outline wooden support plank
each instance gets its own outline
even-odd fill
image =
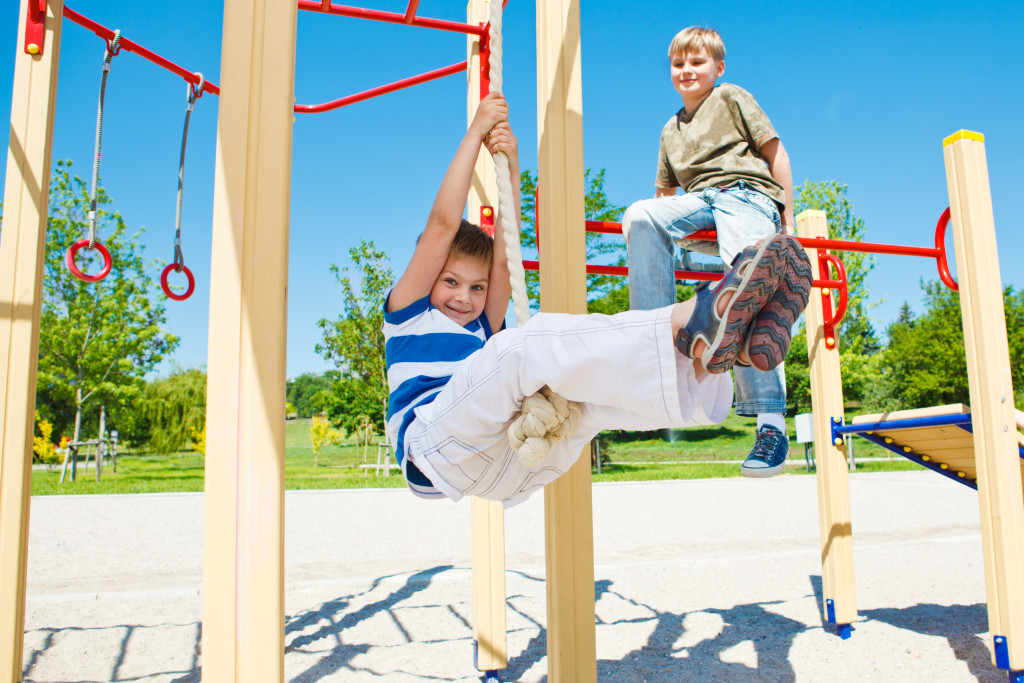
[[[47,1],[44,31],[46,50],[33,56],[24,52],[25,26],[29,0],[22,0],[20,5],[3,210],[3,220],[0,235],[0,437],[0,680],[12,682],[21,681],[27,575],[32,446],[49,189],[63,0]]]
[[[993,662],[1024,671],[1024,504],[1015,430],[1016,421],[996,238],[983,137],[976,133],[961,131],[944,140],[944,154],[963,323],[976,458],[990,630],[994,638],[1006,638],[994,645]]]
[[[831,418],[843,416],[842,385],[839,356],[839,344],[829,347],[825,339],[822,290],[814,289],[805,312],[814,426],[822,565],[823,604],[826,621],[829,617],[829,602],[833,606],[835,624],[849,624],[857,619],[852,540],[852,526],[846,445],[836,446],[831,439]],[[823,211],[809,210],[797,216],[797,234],[802,237],[828,237],[826,215]],[[828,275],[820,272],[816,249],[808,249],[809,254],[817,279]],[[832,305],[828,302],[827,306],[831,317]]]
[[[504,518],[504,509],[500,502],[474,498],[471,505],[472,525],[473,639],[477,644],[477,666],[482,672],[507,668],[507,641]],[[474,223],[481,222],[481,206],[497,207],[496,178],[492,156],[483,148],[474,168],[468,204],[468,220]],[[468,85],[467,92],[467,122],[471,122],[481,97],[479,37],[467,36]],[[470,0],[467,10],[467,22],[474,25],[488,22],[488,0]]]
[[[579,3],[572,0],[538,0],[536,7],[537,45],[538,164],[540,195],[539,223],[545,227],[540,236],[541,310],[577,313],[586,312],[583,139]],[[552,682],[596,680],[596,648],[593,549],[593,519],[589,457],[583,455],[567,474],[545,488],[548,637],[548,672]]]
[[[270,0],[225,0],[214,202],[208,370],[202,653],[202,679],[208,683],[284,680],[283,518],[284,506],[284,411],[288,242],[297,4]]]

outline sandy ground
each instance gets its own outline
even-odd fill
[[[1006,681],[1006,674],[991,666],[976,493],[926,471],[851,475],[858,605],[862,618],[848,641],[822,625],[816,488],[814,477],[597,484],[594,490],[598,678],[603,681],[918,681]],[[298,683],[318,681],[479,681],[472,663],[469,504],[422,501],[399,489],[286,493],[286,680]],[[199,681],[202,547],[202,494],[38,497],[32,500],[24,679],[36,683],[100,681]],[[506,513],[509,665],[502,680],[547,681],[542,495]]]

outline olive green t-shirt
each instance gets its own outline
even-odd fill
[[[687,194],[710,188],[726,188],[742,181],[776,201],[783,208],[785,204],[784,189],[771,175],[757,143],[778,137],[767,116],[748,92],[733,84],[721,84],[691,113],[682,109],[665,124],[661,136],[656,184],[662,187],[681,187]]]

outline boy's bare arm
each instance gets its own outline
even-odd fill
[[[779,138],[775,137],[761,144],[760,152],[764,157],[768,164],[771,175],[784,188],[785,198],[785,208],[782,220],[782,234],[793,234],[793,188],[792,175],[789,157]]]
[[[510,274],[503,230],[501,226],[501,216],[497,214],[495,223],[494,246],[485,311],[492,330],[498,331],[507,311],[511,291]],[[499,152],[504,153],[508,159],[513,195],[513,206],[508,209],[518,224],[521,216],[520,175],[517,140],[507,122],[502,122],[495,125],[485,139],[485,143],[489,152],[493,155]]]
[[[656,185],[655,190],[655,198],[666,196],[672,196],[676,195],[678,187],[665,187]]]
[[[429,294],[448,257],[451,245],[464,212],[474,167],[484,137],[496,123],[507,120],[507,105],[501,94],[490,94],[481,101],[477,112],[457,150],[442,181],[422,235],[408,265],[392,291],[386,307],[389,312],[402,309]]]

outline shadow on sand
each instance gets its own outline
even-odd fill
[[[716,622],[711,634],[705,626],[698,634],[687,628],[688,613],[663,611],[615,591],[612,581],[598,580],[594,589],[599,611],[602,599],[626,602],[633,617],[608,621],[598,617],[598,627],[640,624],[651,631],[644,645],[617,659],[598,659],[597,668],[598,680],[661,682],[687,680],[741,681],[758,680],[795,681],[797,677],[788,657],[797,636],[823,626],[810,626],[772,611],[773,603],[746,604],[724,609],[701,609],[700,618]],[[345,680],[345,672],[415,676],[421,680],[458,680],[395,669],[374,672],[353,660],[378,646],[363,642],[346,642],[345,632],[373,618],[386,617],[398,628],[403,642],[415,642],[395,614],[410,607],[402,604],[429,587],[434,578],[454,568],[445,564],[405,576],[393,590],[385,589],[399,577],[379,577],[367,590],[340,597],[286,618],[286,652],[301,651],[322,653],[317,662],[290,678],[290,683],[312,683],[326,679]],[[977,634],[987,631],[987,612],[984,604],[948,606],[921,603],[911,607],[862,611],[862,617],[921,634],[946,638],[957,659],[964,662],[973,676],[982,681],[1005,681],[1005,673],[992,668],[986,643]],[[520,625],[517,630],[534,632],[527,643],[498,676],[503,680],[517,680],[546,657],[546,631],[538,619],[515,606],[519,596],[509,596],[509,611]],[[45,631],[42,645],[26,653],[24,680],[31,683],[33,669],[56,641],[71,631],[89,631],[76,628]],[[147,675],[181,675],[173,683],[198,683],[200,679],[199,658],[200,625],[196,623],[191,666],[179,671],[153,672]],[[108,681],[134,681],[122,671],[132,636],[140,629],[153,626],[117,626],[125,631]],[[722,660],[729,650],[742,645],[755,651],[757,667]],[[427,605],[442,610],[464,627],[467,659],[471,650],[473,628],[452,605]],[[820,577],[811,576],[810,588],[821,609],[822,599]],[[540,578],[519,573],[519,579],[541,582]]]

